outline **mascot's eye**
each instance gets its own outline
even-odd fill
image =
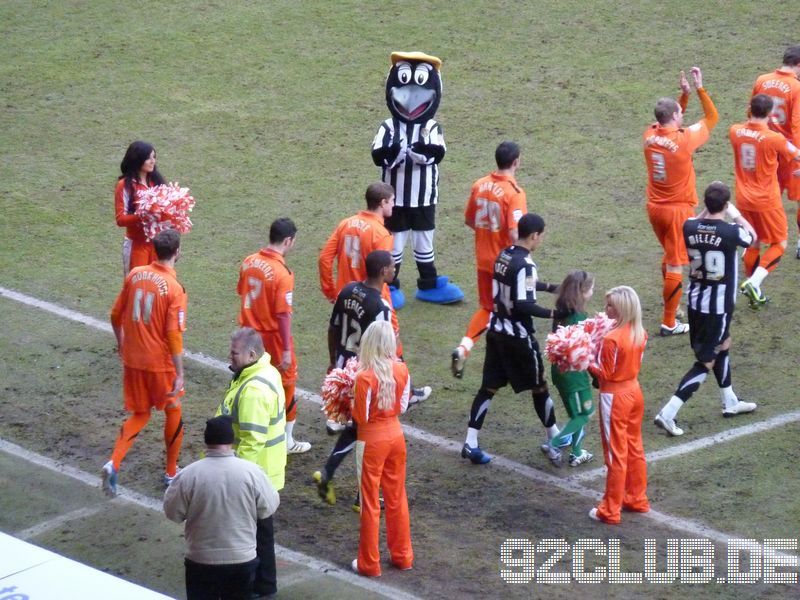
[[[410,65],[404,64],[399,66],[397,74],[398,80],[401,84],[406,84],[410,82],[412,77],[412,70]]]
[[[428,81],[429,77],[429,73],[428,69],[424,68],[418,68],[414,74],[414,80],[416,84],[420,85],[424,85]]]

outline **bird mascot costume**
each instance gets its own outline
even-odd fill
[[[403,258],[404,248],[410,235],[418,273],[416,298],[423,301],[441,304],[455,303],[463,300],[463,292],[446,277],[438,275],[434,262],[435,213],[438,200],[439,164],[445,156],[446,148],[441,126],[434,118],[442,96],[441,62],[439,58],[419,52],[392,52],[391,57],[392,66],[386,81],[386,100],[391,116],[380,125],[372,146],[372,159],[382,169],[382,180],[395,189],[395,205],[391,217],[386,220],[386,225],[393,235],[393,255],[396,266],[395,279],[390,286],[395,309],[399,309],[405,301],[397,278]]]

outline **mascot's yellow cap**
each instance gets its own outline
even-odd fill
[[[390,57],[393,65],[395,65],[400,61],[407,60],[424,62],[433,65],[436,70],[440,72],[442,61],[437,57],[420,52],[392,52]]]

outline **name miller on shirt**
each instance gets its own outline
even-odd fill
[[[142,271],[134,274],[131,280],[131,283],[137,283],[141,281],[151,281],[158,287],[159,295],[162,296],[166,296],[168,292],[168,285],[166,280],[161,276],[159,274],[148,271]]]
[[[709,233],[703,233],[699,232],[696,234],[692,234],[688,236],[689,244],[693,246],[700,244],[704,244],[711,245],[717,247],[721,244],[722,238],[716,235]]]

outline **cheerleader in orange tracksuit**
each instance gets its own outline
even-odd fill
[[[637,378],[640,369],[647,336],[642,326],[640,301],[634,290],[626,285],[612,288],[606,295],[606,314],[616,321],[616,325],[603,340],[597,366],[590,367],[589,371],[599,379],[600,394],[599,411],[604,460],[608,470],[604,496],[599,505],[588,514],[592,519],[612,524],[619,524],[621,511],[648,512],[650,508],[646,493],[647,482],[645,457],[641,432],[644,409],[644,398]]]
[[[380,504],[379,487],[383,492],[385,506],[387,539],[391,564],[401,570],[411,570],[413,563],[408,506],[405,485],[406,463],[406,446],[398,415],[406,411],[410,393],[410,381],[407,365],[397,360],[395,337],[391,324],[385,321],[375,321],[368,326],[361,339],[359,357],[360,367],[355,381],[353,419],[358,427],[358,440],[356,446],[357,463],[360,467],[361,520],[358,558],[352,561],[352,569],[357,573],[368,576],[381,576],[379,546]]]
[[[152,242],[146,237],[141,219],[135,214],[137,194],[151,187],[166,183],[156,168],[156,152],[151,144],[136,140],[128,148],[120,165],[121,175],[115,189],[115,212],[117,225],[126,229],[123,245],[123,268],[125,277],[133,267],[146,266],[157,259]]]

